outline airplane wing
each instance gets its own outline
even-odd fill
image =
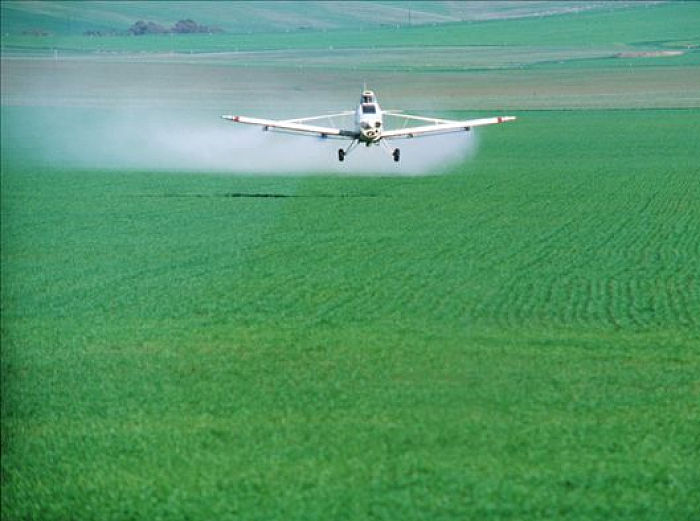
[[[451,132],[468,131],[473,127],[502,123],[515,120],[516,116],[502,116],[461,121],[449,120],[434,118],[426,118],[418,116],[400,114],[395,111],[391,111],[388,115],[403,118],[409,120],[416,120],[430,122],[434,124],[410,127],[399,129],[382,131],[382,138],[410,138]]]
[[[315,125],[304,123],[308,121],[329,118],[336,116],[345,116],[353,112],[344,112],[342,113],[289,120],[272,120],[233,115],[222,115],[221,118],[237,123],[256,125],[262,126],[264,130],[277,129],[282,131],[315,134],[324,137],[332,137],[354,139],[358,137],[358,133],[354,131]]]

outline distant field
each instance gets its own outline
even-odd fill
[[[304,55],[305,61],[285,63],[281,55],[264,53],[234,60],[218,57],[189,59],[178,56],[159,60],[67,59],[63,60],[10,58],[2,60],[1,90],[3,103],[9,107],[47,107],[37,119],[21,122],[21,127],[41,124],[51,120],[59,107],[100,108],[125,111],[130,110],[206,111],[212,123],[224,111],[256,114],[267,117],[295,117],[346,110],[353,105],[364,82],[377,91],[383,106],[429,113],[466,110],[569,109],[596,108],[700,108],[700,66],[683,61],[683,57],[628,59],[634,66],[626,66],[623,60],[602,60],[584,66],[575,62],[523,69],[499,69],[441,70],[437,67],[421,67],[421,55],[413,55],[413,64],[401,71],[378,67],[371,69],[354,68],[355,59],[348,55],[346,68],[321,65],[328,55]],[[78,125],[89,126],[94,122],[77,120]],[[432,56],[433,63],[439,63],[439,57]],[[403,59],[406,64],[411,56],[405,54]],[[467,59],[479,60],[478,54]],[[620,61],[616,67],[609,61]]]
[[[151,21],[166,27],[172,26],[177,20],[193,18],[199,23],[233,33],[306,32],[310,30],[359,29],[447,23],[452,22],[547,16],[570,12],[589,11],[609,11],[628,8],[640,2],[532,1],[484,2],[391,1],[341,2],[315,1],[256,2],[180,1],[137,2],[70,1],[56,0],[49,2],[4,0],[0,6],[3,34],[20,34],[26,31],[42,31],[60,35],[79,35],[86,31],[124,32],[137,20]]]
[[[276,110],[277,96],[285,101],[310,89],[322,91],[344,97],[343,89],[367,81],[376,89],[401,87],[417,110],[433,109],[431,98],[441,98],[441,107],[449,110],[505,108],[684,108],[700,106],[697,86],[700,82],[700,35],[695,22],[700,16],[700,4],[686,2],[588,11],[544,17],[396,28],[279,33],[121,37],[87,37],[73,34],[42,37],[3,35],[3,95],[6,106],[21,103],[12,97],[32,96],[37,89],[60,99],[65,93],[82,104],[109,91],[116,101],[134,97],[133,87],[158,97],[200,88],[215,106],[237,102],[235,94],[256,87],[245,99],[259,98],[261,107]],[[34,81],[29,87],[15,83],[33,66],[35,74],[56,76],[55,82]],[[23,58],[49,58],[55,65],[39,61],[19,61]],[[193,104],[192,96],[188,91],[182,103]],[[199,106],[206,102],[201,95],[193,102]],[[17,78],[11,73],[14,67],[22,68]],[[92,97],[78,99],[88,89]],[[215,92],[208,86],[213,83],[220,86]],[[159,87],[168,78],[167,89]],[[188,77],[176,75],[178,69]]]
[[[0,144],[2,352],[2,489],[0,518],[7,521],[336,519],[443,520],[562,519],[695,520],[700,502],[700,182],[700,75],[696,3],[677,3],[552,17],[356,32],[337,31],[240,37],[249,52],[229,53],[233,36],[176,39],[172,55],[162,39],[3,36]],[[407,168],[447,142],[404,143],[401,164],[355,170],[367,149],[324,171],[322,143],[302,139],[280,152],[259,132],[256,147],[239,146],[244,137],[217,116],[232,111],[275,118],[349,109],[365,79],[386,107],[459,118],[509,113],[519,120],[479,131],[468,153],[420,170]],[[271,170],[235,168],[251,156]],[[308,156],[314,168],[289,172]]]
[[[293,49],[363,49],[357,58],[371,57],[373,49],[393,47],[475,46],[565,46],[576,49],[588,49],[604,46],[610,49],[638,48],[643,49],[672,48],[697,50],[700,38],[696,21],[700,15],[700,5],[694,2],[675,2],[648,6],[640,5],[626,9],[594,10],[548,17],[525,18],[512,20],[494,20],[409,27],[369,28],[363,31],[356,28],[323,31],[281,32],[241,34],[116,36],[93,37],[58,34],[43,37],[20,35],[9,33],[2,35],[3,52],[102,52],[177,52],[190,53]]]

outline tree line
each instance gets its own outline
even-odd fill
[[[181,34],[206,33],[223,32],[221,28],[201,25],[190,19],[184,19],[176,22],[172,27],[168,28],[154,22],[140,20],[134,23],[129,29],[129,33],[136,36],[148,34]]]
[[[153,34],[183,34],[206,33],[217,33],[224,32],[221,28],[202,25],[190,19],[178,20],[172,27],[166,27],[152,21],[137,20],[127,31],[126,34],[137,36]],[[124,32],[115,31],[87,30],[83,34],[87,36],[112,36],[123,35]],[[33,31],[32,35],[39,35],[38,31]],[[49,33],[41,33],[40,35],[46,35]],[[26,30],[24,34],[30,34]]]

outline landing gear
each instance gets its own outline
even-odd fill
[[[391,148],[390,144],[387,143],[387,141],[382,139],[380,143],[386,151],[388,153],[393,157],[394,162],[399,162],[400,158],[400,149],[398,148]]]
[[[343,162],[345,158],[352,150],[358,144],[358,140],[353,140],[346,150],[342,150],[344,149],[339,149],[338,152],[338,161]]]

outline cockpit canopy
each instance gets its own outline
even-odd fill
[[[364,90],[362,94],[362,103],[376,103],[376,98],[373,92],[368,90]]]
[[[377,113],[377,109],[375,104],[371,103],[363,103],[362,106],[362,113],[365,114],[375,114]]]

